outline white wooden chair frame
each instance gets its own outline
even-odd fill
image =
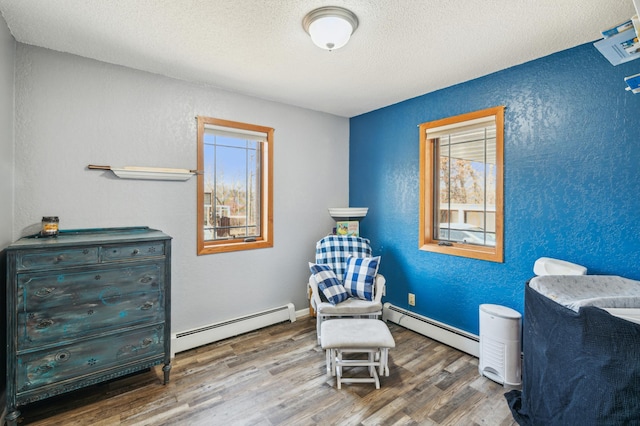
[[[320,297],[317,283],[312,274],[309,278],[308,284],[311,290],[311,302],[316,314],[316,323],[318,343],[321,341],[321,326],[323,321],[330,318],[343,318],[348,317],[361,318],[382,319],[382,297],[384,294],[386,281],[383,275],[377,274],[375,279],[374,288],[374,296],[372,301],[367,301],[350,298],[345,301],[333,306],[328,302],[323,302]],[[331,309],[332,313],[322,312],[326,309]]]

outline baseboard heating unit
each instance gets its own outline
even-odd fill
[[[385,302],[383,312],[383,318],[394,323],[452,347],[479,358],[479,337],[475,335],[440,322]]]
[[[256,330],[267,326],[286,321],[294,322],[296,319],[296,314],[294,305],[290,303],[286,305],[229,320],[215,323],[178,333],[172,334],[171,351],[171,356],[174,357],[176,353],[182,352],[200,346],[248,332]]]

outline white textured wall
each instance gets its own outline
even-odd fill
[[[314,258],[315,241],[326,234],[333,224],[326,209],[331,206],[348,206],[348,123],[347,119],[228,92],[18,43],[16,58],[16,106],[15,127],[16,149],[14,238],[37,231],[42,215],[59,215],[61,229],[145,225],[162,230],[173,237],[172,296],[173,333],[194,327],[293,302],[298,310],[306,308],[307,261]],[[86,169],[87,164],[196,168],[196,114],[275,127],[274,248],[200,256],[196,256],[196,178],[185,182],[124,180],[113,177],[111,173]]]
[[[13,170],[14,146],[13,142],[14,114],[14,62],[16,43],[10,33],[4,18],[0,14],[0,251],[12,242],[13,200]]]

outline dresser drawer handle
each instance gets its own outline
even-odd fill
[[[135,248],[137,249],[135,249],[132,251],[132,255],[136,255],[139,254],[140,250],[139,252],[139,249]]]
[[[37,329],[43,329],[48,327],[54,324],[54,322],[50,319],[43,319],[45,320],[41,320],[36,326]]]
[[[149,338],[144,338],[142,342],[142,346],[146,347],[147,346],[151,345],[153,343],[153,339]]]
[[[58,255],[55,260],[54,263],[59,263],[63,261],[65,259],[63,255]]]
[[[140,279],[141,284],[142,283],[146,283],[145,284],[150,282],[154,279],[153,278],[148,276],[145,276]]]
[[[151,302],[146,302],[142,305],[141,310],[148,310],[152,308],[153,307],[153,303]]]

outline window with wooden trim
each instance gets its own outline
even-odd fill
[[[504,107],[500,106],[420,124],[420,194],[419,249],[427,251],[498,262],[503,262],[503,159]]]
[[[202,171],[197,178],[197,251],[198,255],[269,247],[273,247],[273,128],[226,120],[198,116],[198,170]]]

